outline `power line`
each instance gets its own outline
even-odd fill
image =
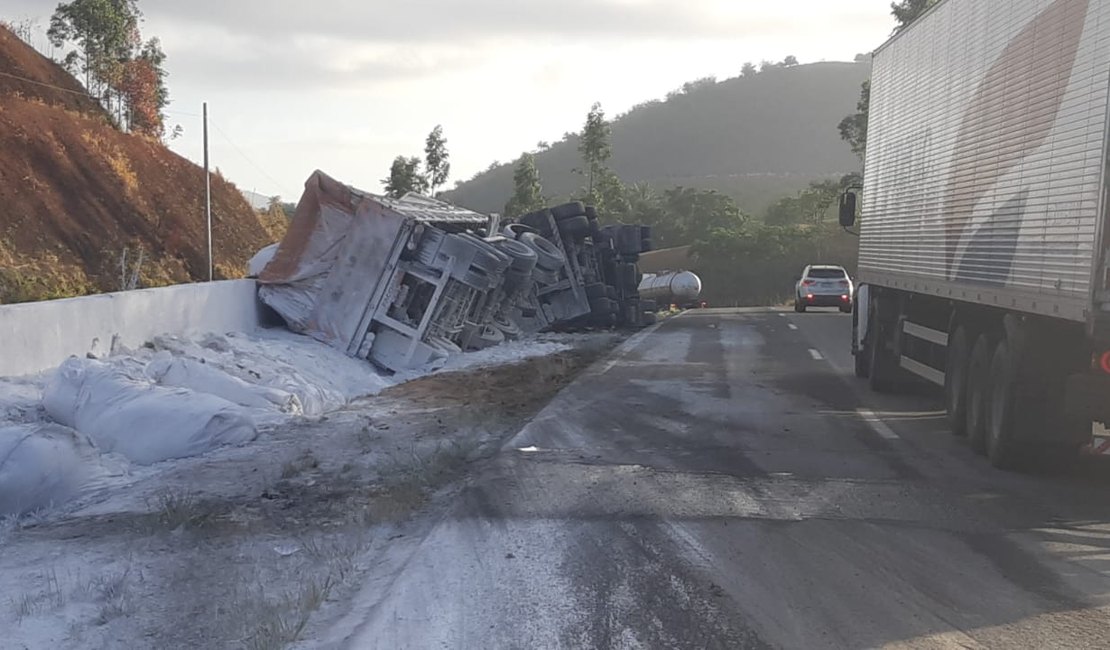
[[[241,157],[274,185],[273,189],[279,189],[281,184],[257,164],[239,148],[223,130],[210,118],[209,122],[215,129]]]
[[[14,79],[24,82],[84,97],[97,101],[97,98],[87,92],[76,91],[58,86],[38,81],[10,73],[0,72],[0,76],[8,77]]]
[[[244,160],[273,184],[273,189],[279,189],[282,185],[256,163],[214,122],[209,120],[213,127]],[[83,97],[94,101],[98,101],[96,97],[86,92],[82,92],[38,81],[22,76],[0,71],[0,76],[14,79],[23,82]],[[165,114],[201,118],[200,114],[183,111],[169,110],[162,110]]]

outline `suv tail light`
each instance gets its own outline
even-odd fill
[[[809,279],[807,278],[802,281],[803,286],[810,286],[816,284],[815,280]]]

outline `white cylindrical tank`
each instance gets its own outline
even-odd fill
[[[702,282],[697,275],[689,271],[681,271],[656,274],[645,274],[639,287],[640,298],[655,300],[660,303],[683,303],[697,300],[702,290]]]

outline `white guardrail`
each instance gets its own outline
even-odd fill
[[[0,306],[0,376],[20,376],[34,374],[56,367],[71,355],[108,355],[115,345],[136,348],[156,336],[167,334],[185,336],[212,332],[253,331],[259,326],[262,313],[254,280],[233,280],[218,282],[180,285],[43,302]]]

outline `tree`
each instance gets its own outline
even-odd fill
[[[862,159],[865,153],[867,137],[871,83],[869,79],[862,84],[860,97],[857,104],[857,113],[846,117],[841,121],[838,127],[842,139],[850,145],[853,152],[857,154]]]
[[[581,135],[578,149],[582,156],[587,168],[586,172],[588,181],[586,191],[588,197],[593,196],[596,182],[611,156],[611,149],[610,142],[611,130],[600,103],[595,103],[590,109]]]
[[[791,67],[799,65],[798,59],[793,55],[789,55],[783,60],[782,65],[785,67]]]
[[[750,62],[743,63],[741,70],[741,75],[744,77],[750,77],[754,76],[758,74],[758,70],[754,63]]]
[[[428,181],[420,172],[421,159],[417,157],[407,158],[403,156],[397,156],[391,166],[389,177],[382,180],[387,195],[393,198],[400,198],[410,192],[425,193],[428,188]]]
[[[133,51],[139,44],[138,22],[141,16],[136,0],[74,0],[58,5],[51,19],[47,34],[54,47],[61,47],[72,42],[77,48],[66,56],[64,62],[72,71],[85,73],[85,87],[94,95],[102,96],[112,80],[122,78],[122,65],[133,57]]]
[[[539,174],[535,164],[535,157],[530,153],[524,153],[519,160],[514,172],[514,191],[513,195],[505,206],[505,216],[512,217],[517,217],[526,213],[542,209],[544,204]]]
[[[166,57],[157,38],[142,43],[139,25],[142,16],[135,0],[74,0],[59,5],[52,16],[48,35],[53,46],[62,47],[70,44],[76,47],[65,56],[64,63],[73,73],[84,73],[86,90],[99,99],[120,126],[153,137],[162,137],[165,131],[163,109],[170,103],[164,64]]]
[[[907,27],[934,5],[936,4],[937,0],[902,0],[899,2],[892,2],[891,6],[892,14],[898,22],[895,32],[899,32]]]
[[[617,221],[627,214],[630,206],[626,196],[626,188],[617,174],[607,167],[603,167],[599,171],[593,194],[587,202],[595,205],[600,218],[609,221]]]
[[[425,161],[427,185],[433,195],[438,187],[442,187],[448,180],[450,173],[449,153],[447,149],[447,142],[443,134],[442,125],[437,125],[427,137],[425,145]]]

